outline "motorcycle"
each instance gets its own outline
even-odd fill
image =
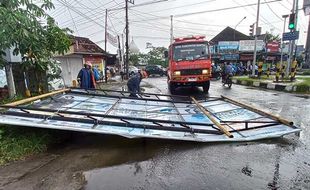
[[[225,86],[227,84],[230,89],[232,85],[232,74],[227,74],[229,75],[223,75],[222,82],[223,86]]]

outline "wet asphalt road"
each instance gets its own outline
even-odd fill
[[[224,95],[253,105],[257,107],[292,120],[303,129],[299,137],[294,134],[283,138],[244,143],[199,143],[145,139],[128,139],[120,137],[74,133],[72,139],[62,146],[44,155],[0,169],[0,173],[5,171],[8,175],[2,179],[0,175],[0,189],[84,189],[88,190],[117,189],[203,189],[310,189],[310,97],[272,91],[258,90],[242,86],[233,85],[232,89],[225,88],[217,81],[212,81],[209,96],[217,96]],[[146,91],[167,93],[166,77],[146,79],[146,82],[157,88],[145,87]],[[206,95],[198,88],[178,89],[178,94],[187,95],[193,95],[198,98]],[[19,177],[14,173],[25,171],[26,174]],[[52,160],[46,162],[43,158],[51,158],[53,156]],[[32,168],[28,172],[25,166]]]
[[[154,149],[153,144],[145,143],[146,158],[139,161],[103,168],[85,172],[87,181],[86,189],[310,189],[310,131],[309,127],[310,119],[310,100],[308,96],[303,97],[274,91],[263,91],[235,85],[230,89],[222,87],[220,81],[212,81],[209,96],[216,96],[225,95],[251,104],[255,106],[292,120],[304,130],[299,137],[292,135],[279,139],[266,140],[257,142],[225,144],[199,144],[171,142],[158,142],[153,155],[147,156],[150,149]],[[168,93],[166,78],[149,78],[146,81],[154,86],[163,93]],[[188,88],[186,89],[178,89],[178,94],[183,95],[194,95],[198,98],[206,96],[200,88]],[[135,149],[139,147],[132,147]]]

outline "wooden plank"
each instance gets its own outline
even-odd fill
[[[194,97],[191,97],[191,98],[193,101],[197,106],[211,121],[226,135],[230,138],[233,138],[233,135],[223,126],[212,116],[210,112],[205,109]]]
[[[21,100],[6,104],[4,105],[9,106],[17,106],[23,104],[24,104],[35,101],[39,99],[45,98],[51,96],[61,93],[67,92],[71,90],[68,88],[65,89],[59,90],[44,94],[33,97],[28,98]]]
[[[293,126],[295,124],[291,121],[289,121],[280,117],[274,115],[264,111],[260,110],[257,109],[252,106],[248,105],[232,99],[224,96],[220,96],[225,100],[227,100],[227,101],[240,106],[244,108],[248,109],[259,114],[266,116],[277,121],[281,123],[289,126]]]

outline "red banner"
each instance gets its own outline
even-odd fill
[[[280,46],[279,42],[270,42],[268,43],[267,44],[267,52],[274,53],[279,52]]]

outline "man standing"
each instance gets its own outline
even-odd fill
[[[92,70],[92,64],[90,62],[86,62],[86,64],[84,64],[84,68],[81,69],[77,77],[77,81],[79,82],[80,86],[80,88],[89,89],[95,88],[96,86],[94,72]]]

